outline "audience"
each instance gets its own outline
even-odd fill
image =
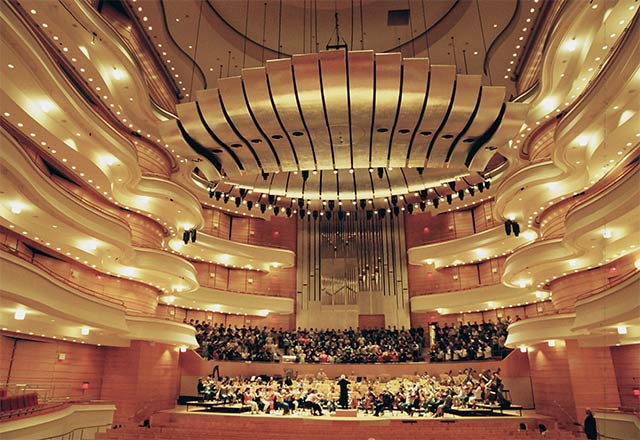
[[[511,321],[510,316],[505,319],[498,318],[498,323],[493,323],[490,318],[488,322],[459,324],[446,325],[442,327],[437,323],[432,324],[434,335],[434,340],[430,350],[430,361],[435,362],[481,360],[491,359],[493,357],[503,357],[511,351],[504,346],[507,335],[507,328]]]
[[[362,410],[375,416],[381,415],[386,411],[399,411],[411,416],[415,413],[438,417],[452,410],[464,408],[475,408],[479,405],[490,405],[508,408],[511,403],[502,396],[503,386],[499,370],[493,372],[489,370],[482,372],[471,369],[466,369],[457,373],[441,374],[439,378],[427,374],[420,376],[396,378],[383,383],[378,379],[350,378],[349,395],[349,408]],[[273,378],[264,376],[248,378],[222,378],[204,377],[199,379],[198,392],[207,401],[219,402],[223,404],[243,404],[251,407],[251,412],[294,414],[301,410],[309,410],[312,415],[322,415],[324,409],[332,413],[337,408],[339,393],[334,380],[320,380],[310,375],[305,378]]]
[[[420,328],[407,330],[403,328],[371,329],[325,330],[300,328],[296,331],[288,331],[254,327],[226,327],[222,325],[216,326],[196,321],[192,323],[196,328],[202,356],[209,359],[224,360],[279,362],[281,354],[295,357],[295,361],[301,363],[368,363],[407,362],[423,360],[424,340],[424,329]]]

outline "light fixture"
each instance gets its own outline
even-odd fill
[[[617,333],[620,335],[626,335],[627,333],[627,327],[623,325],[619,325],[618,327],[617,325]]]
[[[16,214],[20,214],[22,211],[24,207],[24,205],[20,202],[13,201],[15,202],[10,202],[9,205],[12,213]]]
[[[523,346],[520,347],[520,351],[523,353],[526,353],[527,351],[527,347],[523,345]]]
[[[81,335],[86,336],[90,334],[90,330],[89,327],[85,326],[81,327]]]
[[[603,238],[608,239],[612,237],[612,234],[610,230],[606,228],[604,230],[603,228],[602,234]]]
[[[26,310],[22,308],[17,308],[14,314],[14,319],[17,320],[24,320],[26,315]]]
[[[185,353],[187,351],[187,347],[185,346],[180,346],[179,350],[181,353]]]
[[[555,347],[556,343],[555,344],[555,340],[550,340],[547,342],[549,347]]]

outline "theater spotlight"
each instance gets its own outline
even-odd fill
[[[305,215],[305,211],[302,209],[299,210],[299,215],[301,219],[304,219]]]
[[[394,206],[393,208],[393,212],[396,217],[399,216],[400,212],[400,208],[398,206]]]
[[[242,188],[240,189],[239,190],[241,200],[242,198],[243,200],[247,193],[248,192],[247,189]]]
[[[484,191],[484,184],[485,183],[481,182],[477,184],[478,191],[481,193]]]
[[[330,211],[326,211],[325,214],[326,219],[329,220],[330,220],[332,216],[332,212]]]
[[[377,169],[377,175],[381,180],[384,175],[384,169],[385,168],[379,167]]]
[[[420,209],[423,213],[425,210],[427,205],[426,202],[422,201],[419,206],[420,206]]]
[[[338,218],[340,221],[344,220],[344,218],[345,216],[343,211],[341,210],[339,210],[338,213]]]
[[[419,195],[421,199],[422,201],[423,199],[423,201],[427,199],[428,194],[427,190],[421,190],[419,191]]]
[[[472,186],[468,188],[469,194],[472,196],[474,196],[475,192],[474,186],[473,188]]]
[[[382,219],[385,217],[386,211],[384,208],[380,208],[379,210],[378,208],[378,216],[381,220]]]
[[[422,167],[417,167],[416,170],[420,176],[421,175],[422,175],[424,171],[424,168]]]
[[[270,194],[269,196],[268,194],[268,201],[270,205],[273,205],[275,203],[276,199],[276,197],[275,196]]]
[[[446,199],[448,204],[451,205],[452,201],[452,196],[453,195],[450,194],[446,195]]]
[[[300,198],[299,197],[297,201],[298,207],[302,209],[304,206],[304,199]]]
[[[251,210],[253,206],[253,201],[247,201],[246,205],[247,205],[248,210]]]
[[[196,242],[197,237],[197,233],[195,229],[192,229],[190,233],[191,242],[194,243]]]
[[[329,200],[328,202],[328,206],[330,210],[334,210],[335,206],[335,201],[333,200]]]
[[[505,227],[505,232],[507,236],[509,236],[511,235],[512,227],[512,222],[511,220],[507,220],[504,225]]]
[[[236,196],[234,202],[235,202],[235,206],[238,207],[240,206],[242,201],[240,197]]]
[[[361,199],[359,203],[360,203],[360,208],[364,210],[366,207],[366,199]]]
[[[432,201],[434,208],[436,208],[437,209],[439,205],[439,200],[438,198],[434,198]]]
[[[319,216],[319,212],[316,210],[315,209],[312,213],[312,216],[314,220],[317,220]]]
[[[397,195],[392,195],[391,198],[391,202],[394,206],[397,205],[398,201],[398,199]]]
[[[486,180],[484,183],[484,185],[487,190],[490,189],[491,183],[491,181],[490,180]]]
[[[287,217],[291,217],[292,211],[291,207],[287,207],[285,210],[286,215]]]
[[[229,194],[225,193],[223,197],[223,202],[226,204],[229,200]]]
[[[215,192],[215,197],[218,202],[222,196],[222,193],[220,191],[216,191],[218,192]]]
[[[455,188],[456,184],[455,181],[450,181],[452,182],[448,182],[448,184],[452,191],[456,191]]]
[[[186,230],[183,233],[183,240],[185,245],[189,243],[190,237],[190,232]]]
[[[414,209],[414,205],[410,203],[406,206],[406,209],[410,215],[412,214]]]
[[[520,227],[518,223],[517,222],[513,222],[512,227],[513,232],[515,237],[518,237],[520,232]]]
[[[464,200],[464,190],[458,190],[457,195],[458,193],[458,196],[461,201]]]
[[[309,176],[309,172],[308,170],[304,170],[300,173],[302,174],[303,182],[306,182]]]
[[[208,191],[209,198],[213,198],[214,194],[214,192],[212,188],[210,187],[209,186]]]
[[[371,220],[373,217],[373,211],[371,210],[367,210],[366,213],[366,218],[367,220]]]
[[[260,204],[260,209],[261,213],[265,214],[264,213],[266,212],[266,208],[267,208],[266,204]]]
[[[262,177],[265,182],[268,179],[269,175],[268,173],[262,172]]]
[[[275,216],[279,216],[278,215],[280,211],[280,208],[278,206],[274,206],[273,211]]]

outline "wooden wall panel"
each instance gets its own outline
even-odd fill
[[[131,230],[131,244],[134,246],[156,249],[162,249],[162,245],[164,237],[164,228],[157,222],[148,218],[136,214],[128,213],[124,216],[127,221]]]
[[[540,344],[530,349],[528,355],[536,412],[540,414],[556,417],[560,426],[566,429],[572,429],[577,418],[574,395],[568,361],[566,345],[558,342],[555,347],[549,347],[545,344]]]
[[[635,345],[616,346],[610,348],[611,355],[614,368],[621,406],[631,409],[637,413],[640,411],[640,396],[634,395],[634,389],[640,389],[640,344],[633,344]]]
[[[190,320],[205,322],[215,326],[222,324],[226,326],[229,325],[240,325],[264,327],[279,329],[291,330],[295,329],[295,314],[276,314],[272,313],[264,317],[260,316],[227,314],[215,312],[210,312],[199,310],[191,310],[174,307],[172,306],[160,305],[157,312],[157,316],[181,322],[190,322]]]
[[[620,401],[614,366],[609,347],[581,348],[576,340],[568,340],[566,344],[577,416],[580,421],[584,416],[585,408],[616,408],[620,406]]]
[[[116,401],[117,410],[114,416],[114,422],[138,422],[155,411],[174,407],[179,391],[179,371],[178,364],[179,354],[176,348],[165,344],[136,341],[132,341],[131,346],[126,348],[107,347],[105,351],[105,363],[102,392],[102,398]]]
[[[359,314],[358,317],[358,327],[361,329],[370,329],[385,328],[385,314]]]
[[[154,176],[169,179],[171,175],[171,164],[169,159],[165,153],[159,151],[154,147],[143,142],[133,141],[138,154],[138,164],[144,176]]]
[[[3,332],[0,338],[0,363],[2,375],[0,379],[3,383],[8,382],[12,384],[26,384],[28,389],[35,389],[41,400],[69,397],[80,399],[99,399],[102,381],[105,352],[103,347],[20,335],[21,334]],[[84,381],[89,382],[89,389],[84,391],[80,388]],[[58,356],[64,352],[65,360],[60,360]]]
[[[553,303],[557,309],[572,309],[576,301],[579,297],[587,296],[591,293],[595,294],[611,287],[618,283],[637,270],[634,265],[635,261],[635,255],[631,254],[620,258],[613,262],[593,269],[568,275],[551,282],[550,286],[553,294]]]
[[[496,266],[500,266],[499,262],[484,262],[479,265],[484,265],[481,270],[478,264],[472,264],[446,268],[436,270],[433,266],[425,265],[410,265],[407,267],[408,275],[408,281],[410,296],[418,296],[428,294],[470,289],[484,285],[491,285],[499,283],[500,279],[501,270],[493,275],[489,269],[489,275],[482,276],[482,271],[487,272],[487,267]]]

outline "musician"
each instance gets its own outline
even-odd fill
[[[347,409],[348,405],[348,385],[351,383],[346,378],[344,374],[340,376],[340,380],[336,383],[340,388],[339,406],[343,409]]]

